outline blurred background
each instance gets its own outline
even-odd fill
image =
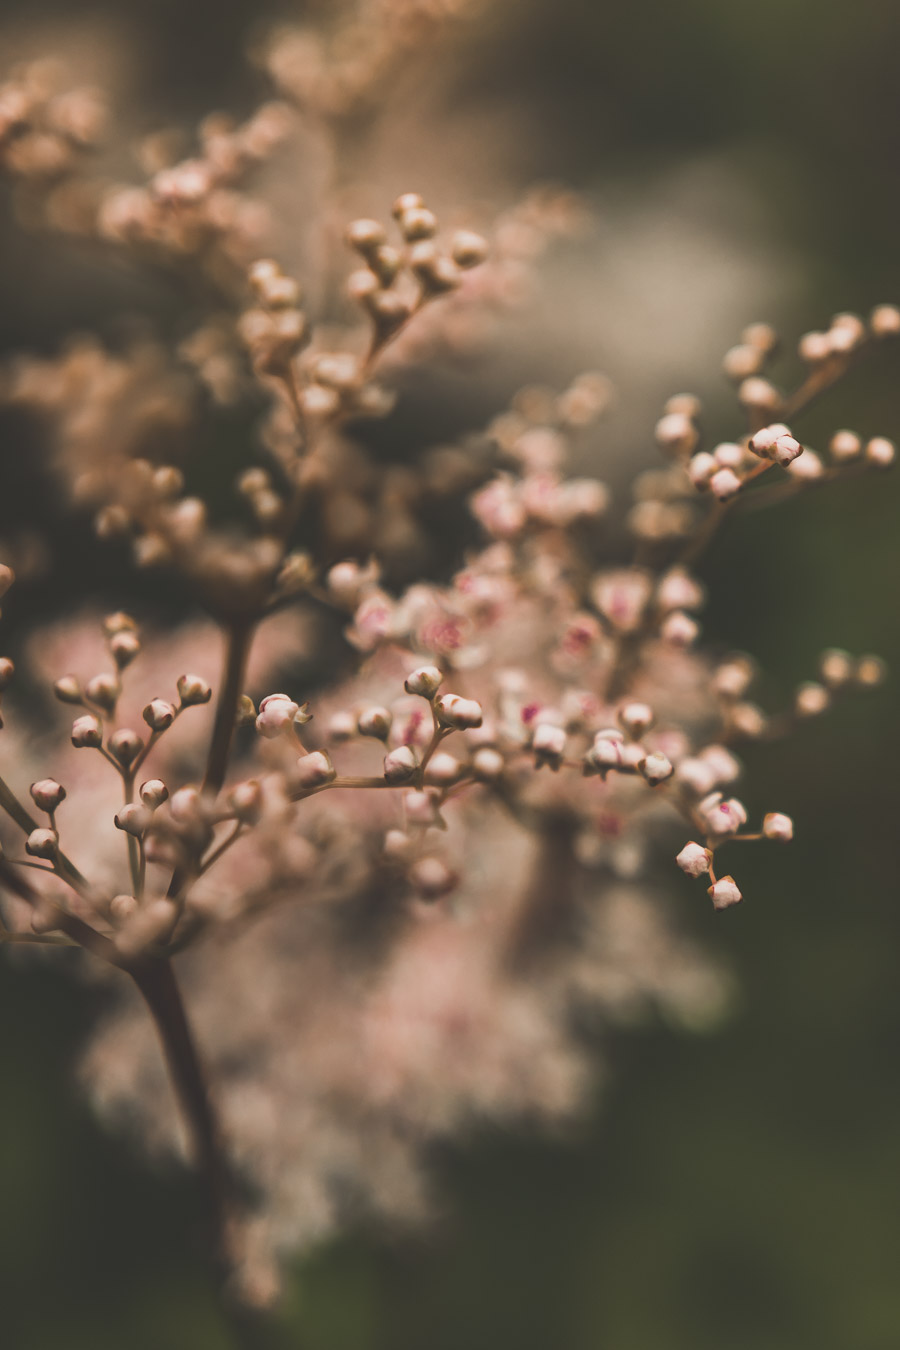
[[[741,862],[746,904],[716,917],[675,877],[672,905],[738,977],[739,1001],[726,1027],[702,1037],[644,1025],[607,1048],[614,1064],[590,1116],[562,1139],[486,1130],[434,1156],[441,1212],[431,1230],[406,1237],[360,1229],[293,1265],[284,1317],[296,1343],[322,1350],[830,1350],[895,1350],[900,1343],[900,1016],[897,813],[900,731],[894,682],[782,745],[747,753],[751,813],[772,807],[794,815],[798,839],[784,854],[751,850]],[[791,341],[835,313],[900,300],[897,240],[900,229],[900,8],[890,0],[759,0],[751,7],[720,0],[518,0],[493,5],[457,49],[430,116],[445,132],[455,191],[484,193],[499,162],[510,185],[551,178],[585,191],[598,215],[590,235],[550,259],[535,323],[513,359],[454,400],[460,425],[475,425],[523,379],[565,378],[588,364],[609,371],[621,394],[600,473],[652,462],[652,427],[664,397],[688,387],[705,398],[707,424],[725,432],[736,424],[720,358],[748,321],[768,319]],[[122,1141],[104,1134],[78,1096],[71,1066],[94,1013],[93,996],[52,969],[0,965],[0,1316],[10,1350],[226,1350],[194,1239],[199,1204],[181,1176],[150,1171]],[[864,479],[739,521],[716,545],[703,570],[713,595],[706,630],[759,655],[776,700],[811,672],[824,645],[878,651],[900,670],[900,479]],[[118,71],[118,95],[139,129],[197,118],[214,106],[245,112],[263,88],[244,51],[266,21],[302,18],[303,7],[234,0],[154,0],[154,4],[0,0],[0,41],[7,61],[48,52],[105,57]],[[99,267],[16,232],[4,197],[0,220],[0,348],[51,350],[65,332],[103,325],[122,305],[119,284]],[[815,446],[839,426],[900,438],[897,350],[886,350],[807,414],[797,431]],[[4,482],[0,530],[51,519],[9,429],[0,445]],[[83,540],[80,591],[100,565]],[[45,605],[57,611],[71,593],[56,584]],[[425,153],[411,145],[408,187]],[[478,128],[496,148],[478,159]]]

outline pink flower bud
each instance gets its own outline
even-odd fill
[[[707,889],[716,910],[723,910],[738,903],[743,899],[742,894],[732,876],[728,875],[719,879],[716,883]]]
[[[316,751],[299,758],[295,775],[299,786],[304,789],[308,789],[320,787],[335,780],[336,776],[336,771],[327,752],[323,751]]]
[[[0,660],[0,691],[5,690],[11,682],[15,672],[14,664],[10,658],[2,657]]]
[[[706,796],[716,785],[716,776],[711,766],[699,757],[689,757],[680,761],[675,770],[675,777],[677,782],[697,796],[702,797]]]
[[[677,865],[688,875],[695,878],[708,873],[712,856],[710,850],[704,847],[695,841],[691,841],[685,845],[676,858]]]
[[[480,704],[476,701],[452,694],[444,694],[435,703],[435,711],[441,725],[457,730],[480,727],[484,718]]]
[[[505,767],[505,761],[501,752],[491,747],[485,746],[478,748],[473,757],[472,766],[477,778],[483,781],[494,781],[502,775]]]
[[[263,795],[261,786],[258,780],[249,779],[235,785],[230,791],[228,797],[229,802],[238,820],[244,823],[254,823],[259,819],[263,804]]]
[[[803,446],[793,437],[789,435],[782,435],[777,440],[774,447],[773,456],[775,460],[781,467],[786,468],[795,460],[803,454]]]
[[[132,729],[122,728],[113,733],[108,742],[108,747],[110,752],[120,765],[126,768],[130,766],[144,747],[144,742]]]
[[[744,459],[744,448],[737,443],[725,442],[717,445],[712,455],[718,468],[740,469]]]
[[[734,782],[739,778],[742,770],[740,762],[726,747],[716,744],[711,744],[703,749],[700,753],[700,758],[713,772],[716,785]]]
[[[867,462],[877,467],[884,468],[890,467],[894,462],[896,456],[895,445],[885,437],[875,437],[868,441],[865,448],[865,457]]]
[[[769,839],[786,842],[793,838],[794,830],[792,819],[787,815],[775,812],[766,814],[763,821],[763,834]]]
[[[360,735],[384,741],[390,732],[393,719],[391,712],[387,708],[376,706],[362,710],[358,718],[358,728]]]
[[[811,482],[820,479],[824,473],[824,466],[820,457],[813,450],[805,449],[803,454],[788,465],[787,470],[790,476],[800,482]]]
[[[79,748],[87,747],[92,748],[99,748],[102,744],[102,729],[99,721],[94,715],[85,715],[74,720],[71,735],[72,744]]]
[[[141,648],[140,640],[134,632],[127,631],[115,634],[110,641],[110,651],[119,670],[125,669],[140,654]]]
[[[469,269],[483,263],[488,255],[488,244],[481,235],[469,230],[457,230],[453,236],[451,242],[451,252],[454,262],[463,269]]]
[[[444,752],[438,752],[432,756],[427,765],[425,773],[425,779],[426,783],[433,786],[444,787],[450,786],[458,780],[461,770],[460,762],[453,756]]]
[[[12,568],[6,564],[0,563],[0,599],[5,595],[12,585],[15,579],[15,574]]]
[[[279,693],[267,696],[261,701],[256,722],[257,732],[266,739],[273,739],[290,728],[299,709],[298,704],[287,695]]]
[[[152,820],[152,813],[147,806],[134,803],[129,803],[121,807],[113,820],[117,828],[136,837],[141,837]]]
[[[565,752],[567,737],[564,729],[549,723],[540,723],[535,728],[532,740],[532,749],[535,755],[536,767],[548,766],[554,771],[558,770],[561,765]]]
[[[357,720],[351,712],[344,710],[333,714],[329,720],[327,728],[328,737],[336,741],[344,741],[352,739],[357,734]]]
[[[672,764],[666,755],[656,750],[646,755],[640,767],[640,771],[651,786],[655,786],[665,781],[673,775],[674,769]]]
[[[151,810],[155,810],[167,800],[169,796],[168,788],[161,779],[150,779],[141,785],[139,792],[142,802]]]
[[[674,610],[692,610],[700,608],[704,602],[705,594],[704,587],[683,568],[673,568],[660,579],[656,594],[656,602],[661,611],[668,612]]]
[[[713,455],[706,452],[700,452],[692,457],[687,466],[688,477],[693,485],[699,489],[708,487],[712,476],[720,467]]]
[[[630,702],[618,711],[618,720],[623,729],[630,735],[634,737],[639,737],[648,731],[653,724],[654,718],[653,710],[647,704],[640,702]]]
[[[407,823],[428,826],[438,823],[437,799],[433,791],[408,791],[404,797],[404,803]]]
[[[711,834],[722,836],[735,833],[747,822],[747,812],[742,803],[736,799],[723,800],[721,793],[716,792],[711,794],[701,802],[698,809]]]
[[[390,751],[383,761],[383,770],[386,781],[393,784],[408,781],[414,774],[418,766],[418,757],[410,745],[402,745]]]
[[[178,790],[172,795],[170,803],[170,810],[173,819],[180,823],[189,824],[199,821],[201,814],[202,800],[199,790],[195,787],[187,786]]]
[[[143,721],[155,732],[161,732],[170,727],[175,719],[176,711],[172,703],[159,699],[153,699],[142,711]]]
[[[859,457],[862,451],[862,443],[860,437],[852,431],[844,429],[835,432],[829,443],[829,452],[833,461],[840,464],[851,462]]]
[[[86,698],[105,712],[111,713],[115,707],[120,691],[119,679],[110,674],[99,674],[88,681],[84,690]]]
[[[409,694],[431,699],[437,692],[443,680],[443,675],[436,666],[422,666],[413,671],[405,680],[404,687]]]
[[[798,688],[795,698],[795,710],[800,717],[810,717],[820,715],[829,707],[831,700],[830,695],[825,687],[815,682],[806,682]]]
[[[895,337],[900,333],[900,309],[893,305],[879,305],[874,308],[869,319],[872,334],[877,338]]]
[[[30,788],[30,794],[38,808],[48,813],[54,812],[66,797],[66,789],[54,780],[46,779],[33,783]]]
[[[32,831],[28,836],[25,843],[25,850],[27,854],[40,858],[52,860],[56,857],[58,850],[58,836],[55,830],[44,828],[39,828]]]
[[[434,900],[442,897],[452,891],[458,883],[458,877],[441,859],[434,857],[424,857],[417,860],[410,868],[409,879],[412,885],[419,893],[423,899]]]
[[[211,687],[201,676],[186,674],[178,678],[177,689],[182,707],[201,705],[210,701],[212,693]]]
[[[660,630],[660,634],[664,641],[679,647],[687,647],[696,641],[699,634],[699,626],[693,618],[683,611],[676,610],[666,616]]]
[[[712,493],[719,501],[728,501],[737,495],[741,487],[741,481],[732,469],[724,468],[714,473],[710,479],[709,486]]]

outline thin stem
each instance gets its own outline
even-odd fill
[[[240,698],[243,691],[247,658],[255,630],[255,622],[240,620],[232,623],[226,631],[226,648],[223,675],[217,702],[212,738],[209,749],[203,784],[204,792],[212,796],[221,790],[226,776]]]

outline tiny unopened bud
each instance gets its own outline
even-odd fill
[[[155,810],[169,798],[169,791],[165,783],[159,779],[151,779],[142,784],[139,790],[139,794],[143,803],[151,810]]]
[[[408,791],[403,798],[407,821],[412,824],[427,826],[437,824],[439,820],[437,805],[437,798],[433,790],[426,791]]]
[[[299,709],[299,705],[286,694],[276,693],[263,698],[259,706],[259,713],[256,719],[256,731],[266,739],[273,739],[290,728]]]
[[[736,699],[742,697],[754,679],[754,666],[748,658],[735,657],[716,668],[713,674],[712,683],[714,692],[723,698]]]
[[[802,445],[791,435],[780,435],[776,441],[773,452],[773,458],[782,468],[786,468],[804,453]]]
[[[883,437],[875,437],[868,441],[865,448],[865,458],[868,463],[880,468],[889,467],[895,462],[896,452],[893,442]]]
[[[693,618],[683,611],[677,610],[667,615],[661,627],[660,633],[664,641],[668,642],[675,646],[686,647],[691,645],[697,638],[699,634],[699,626]]]
[[[691,841],[685,845],[676,858],[677,865],[688,875],[695,878],[708,873],[712,856],[710,850],[695,841]]]
[[[453,236],[451,243],[451,254],[454,261],[458,266],[464,269],[469,269],[483,263],[488,255],[488,245],[485,239],[477,233],[467,230],[459,230]]]
[[[384,227],[378,222],[374,220],[361,218],[354,221],[347,227],[346,236],[347,243],[366,258],[386,242],[386,233]]]
[[[540,723],[535,727],[531,745],[535,756],[536,767],[539,768],[545,765],[555,772],[560,768],[564,757],[567,739],[565,730],[561,727],[548,723]]]
[[[741,489],[741,480],[733,470],[727,468],[717,469],[708,482],[710,490],[717,500],[724,502],[734,498]]]
[[[142,711],[143,721],[155,732],[162,732],[172,725],[176,715],[176,708],[170,703],[161,699],[153,699]]]
[[[418,759],[414,750],[409,745],[402,745],[392,750],[384,759],[383,768],[385,780],[390,783],[403,783],[412,778],[418,768]]]
[[[335,780],[336,776],[336,770],[327,752],[323,751],[315,751],[299,758],[295,774],[298,785],[303,789],[308,789],[320,787]]]
[[[479,748],[475,753],[472,760],[472,766],[477,779],[484,781],[492,781],[502,776],[505,766],[505,761],[501,752],[491,747],[484,746]]]
[[[880,657],[873,655],[864,655],[857,661],[855,676],[857,683],[864,687],[874,687],[883,683],[887,676],[887,667],[885,663]]]
[[[85,687],[84,692],[86,699],[107,713],[111,713],[114,709],[121,691],[119,682],[116,676],[104,673],[99,674],[88,681]]]
[[[824,475],[824,465],[820,457],[813,451],[807,448],[801,456],[793,461],[787,466],[787,470],[791,477],[799,481],[816,481]]]
[[[0,657],[0,691],[5,690],[11,682],[15,672],[14,662],[9,658],[5,657]]]
[[[617,714],[620,726],[631,736],[637,738],[644,734],[653,725],[654,717],[653,711],[647,704],[639,702],[634,702],[624,705]]]
[[[698,809],[708,828],[710,833],[722,836],[735,833],[746,823],[747,813],[743,803],[736,799],[723,799],[722,793],[716,792],[711,794],[700,803]]]
[[[851,430],[839,430],[832,437],[829,443],[829,452],[832,459],[838,463],[846,463],[859,458],[862,450],[862,443],[860,437]]]
[[[765,412],[774,412],[780,407],[781,397],[776,388],[768,381],[757,376],[753,376],[743,380],[738,389],[738,396],[743,406]]]
[[[137,621],[126,612],[118,611],[104,617],[103,622],[103,628],[106,635],[109,639],[119,634],[127,632],[137,633]]]
[[[803,361],[812,365],[818,364],[824,361],[831,355],[832,349],[828,334],[817,331],[810,331],[802,336],[798,344],[798,353]]]
[[[441,859],[434,857],[424,857],[417,860],[410,868],[408,879],[424,900],[436,900],[451,892],[458,883],[458,876]]]
[[[698,489],[708,487],[712,476],[719,467],[713,455],[706,452],[701,452],[692,456],[687,466],[687,472],[691,482]]]
[[[235,785],[229,792],[228,800],[238,820],[244,823],[254,823],[260,816],[263,800],[262,787],[256,779],[249,779]]]
[[[437,667],[431,666],[422,666],[413,671],[405,680],[404,687],[407,693],[420,696],[431,700],[437,692],[443,680],[443,675]]]
[[[180,701],[182,707],[201,705],[210,701],[212,693],[211,687],[201,676],[186,674],[179,677],[177,683],[177,689]]]
[[[114,819],[115,827],[135,837],[142,836],[152,820],[152,813],[146,805],[129,803],[120,808]]]
[[[390,732],[393,720],[391,712],[386,708],[379,706],[367,708],[360,712],[358,719],[358,730],[361,735],[384,741]]]
[[[657,423],[655,429],[655,439],[662,448],[679,455],[690,455],[698,441],[698,432],[690,417],[681,412],[673,412],[665,415]]]
[[[71,736],[72,744],[78,748],[99,748],[102,744],[102,729],[100,721],[94,715],[86,715],[75,719],[72,727]]]
[[[45,779],[33,783],[30,788],[31,797],[39,809],[49,813],[54,812],[66,797],[66,789],[53,779]]]
[[[427,765],[425,772],[425,780],[427,784],[440,787],[449,787],[458,780],[461,770],[460,762],[453,756],[444,752],[438,752],[432,756]]]
[[[253,725],[256,719],[257,713],[256,707],[251,697],[247,694],[243,694],[238,701],[235,719],[235,725],[238,727],[247,727]]]
[[[414,207],[402,212],[398,219],[401,232],[408,242],[432,239],[437,232],[438,224],[437,219],[433,213],[424,207]]]
[[[712,766],[700,757],[691,756],[679,761],[675,771],[675,777],[677,782],[698,797],[705,797],[715,786],[717,781],[715,772]]]
[[[32,831],[28,836],[25,843],[25,852],[31,856],[51,860],[56,857],[58,850],[58,836],[55,830],[44,828],[39,828]]]
[[[139,908],[137,900],[133,896],[121,894],[114,897],[110,902],[109,909],[110,917],[117,927],[121,926],[135,914]]]
[[[665,754],[655,751],[647,754],[640,767],[640,771],[651,786],[655,786],[665,781],[673,775],[674,768],[671,762]]]
[[[739,381],[758,374],[762,367],[765,355],[757,348],[745,342],[732,347],[726,352],[722,363],[725,374],[732,379]]]
[[[715,447],[713,456],[718,467],[723,468],[739,469],[744,461],[744,450],[742,446],[733,442],[724,442]]]
[[[413,192],[403,194],[396,199],[392,207],[392,214],[395,219],[399,219],[405,212],[424,208],[425,203],[423,198],[420,194]]]
[[[815,682],[806,682],[798,688],[795,698],[795,709],[797,714],[802,717],[810,717],[820,715],[829,707],[831,700],[828,690],[822,685]]]
[[[0,563],[0,599],[4,596],[13,584],[15,579],[15,572],[8,564]]]
[[[712,744],[705,747],[701,752],[699,757],[710,769],[714,775],[715,784],[726,784],[734,782],[741,776],[742,767],[739,761],[725,746],[718,744]]]
[[[476,728],[482,725],[483,713],[480,704],[476,701],[452,694],[445,694],[436,700],[434,705],[437,718],[442,725],[457,730]]]
[[[730,710],[730,720],[732,728],[740,734],[748,738],[755,739],[764,734],[767,725],[765,715],[759,706],[749,702],[739,702],[734,704]]]
[[[766,814],[763,821],[763,833],[768,839],[786,842],[792,840],[794,833],[794,828],[792,818],[786,815],[778,812]]]
[[[350,711],[338,711],[332,715],[328,722],[327,729],[328,736],[334,741],[344,741],[352,739],[357,733],[357,719]]]
[[[383,847],[384,854],[390,858],[401,859],[408,855],[413,844],[413,839],[408,833],[399,829],[391,829],[386,832]]]
[[[743,899],[742,894],[733,877],[729,875],[718,879],[715,884],[708,888],[708,893],[716,910],[723,910],[738,903]]]
[[[108,740],[108,749],[119,764],[126,768],[130,766],[144,747],[144,742],[132,729],[122,728],[113,733]]]
[[[183,824],[192,824],[198,821],[201,816],[202,799],[199,790],[193,786],[186,786],[173,793],[170,802],[170,810],[173,820]]]
[[[825,683],[832,688],[838,688],[851,682],[854,675],[855,662],[852,656],[846,651],[839,649],[829,649],[823,653],[820,659],[820,672]]]
[[[869,319],[870,328],[873,335],[878,338],[885,338],[900,335],[900,308],[893,305],[879,305],[873,309]]]
[[[110,650],[116,665],[119,670],[125,669],[140,653],[141,645],[137,634],[130,632],[121,632],[112,637],[109,644]]]

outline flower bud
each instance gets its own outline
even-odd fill
[[[116,633],[110,640],[109,647],[118,670],[123,670],[140,654],[141,648],[140,640],[135,632],[123,632]]]
[[[443,676],[440,670],[434,666],[422,666],[413,671],[405,680],[404,687],[407,693],[420,696],[431,700],[437,692],[443,680]]]
[[[78,748],[100,748],[102,744],[102,729],[99,721],[94,715],[86,715],[75,719],[72,728],[71,736],[72,744]]]
[[[393,720],[391,712],[386,708],[379,706],[374,706],[363,710],[359,715],[357,724],[360,735],[384,741],[390,732]]]
[[[807,448],[799,458],[792,461],[787,467],[787,471],[792,478],[801,482],[810,482],[820,480],[825,472],[825,467],[820,457],[813,451]]]
[[[400,229],[405,239],[409,242],[424,240],[430,240],[437,233],[438,223],[434,214],[426,208],[421,206],[410,208],[402,212],[398,218]]]
[[[667,615],[661,627],[660,634],[664,641],[678,647],[688,647],[696,641],[700,631],[699,626],[693,618],[683,611],[676,610]]]
[[[640,702],[632,702],[621,708],[618,713],[618,720],[621,727],[631,736],[637,738],[647,732],[653,724],[654,718],[653,710],[647,704]]]
[[[700,815],[705,821],[710,833],[723,836],[736,833],[747,821],[747,812],[742,803],[736,799],[723,800],[721,792],[714,792],[700,803],[698,809]]]
[[[795,460],[804,453],[802,445],[793,437],[789,435],[782,435],[777,440],[774,447],[773,458],[781,467],[786,468]]]
[[[126,768],[130,766],[144,747],[144,742],[132,729],[122,728],[113,733],[108,740],[108,749],[119,764]]]
[[[716,775],[711,765],[699,757],[689,756],[678,763],[675,772],[675,779],[682,786],[698,797],[705,797],[716,785]]]
[[[114,822],[117,828],[135,837],[141,837],[152,820],[152,813],[146,805],[131,803],[126,803],[115,816]]]
[[[869,320],[871,332],[877,338],[895,337],[900,333],[900,309],[893,305],[880,305],[875,307],[871,313]]]
[[[186,674],[178,678],[177,685],[177,690],[182,707],[201,705],[210,701],[212,693],[211,687],[201,676]]]
[[[261,813],[263,802],[263,795],[260,783],[254,779],[249,779],[235,785],[228,794],[228,800],[238,820],[244,823],[254,823],[258,820]]]
[[[451,254],[454,261],[459,267],[467,270],[479,265],[485,261],[488,255],[488,245],[485,239],[477,233],[467,230],[458,230],[453,236],[451,242]]]
[[[745,737],[753,739],[757,738],[764,734],[767,724],[765,715],[760,707],[750,702],[737,702],[730,708],[730,720],[732,729]]]
[[[438,752],[432,756],[427,765],[425,772],[425,782],[431,786],[446,787],[450,786],[458,780],[461,770],[460,762],[453,756],[444,752]]]
[[[256,719],[256,731],[266,739],[273,739],[281,734],[293,724],[295,716],[299,711],[299,705],[286,694],[276,693],[263,698],[259,706],[259,714]]]
[[[439,818],[437,807],[437,799],[433,791],[408,791],[403,798],[407,821],[412,824],[427,826],[438,824]]]
[[[143,803],[152,811],[156,809],[168,799],[169,795],[168,788],[161,779],[151,779],[142,784],[139,790],[139,794]]]
[[[725,909],[738,903],[743,899],[742,894],[732,876],[729,875],[721,878],[708,888],[708,893],[712,900],[715,910]]]
[[[332,715],[328,722],[327,733],[332,740],[339,741],[351,740],[357,733],[357,720],[350,711],[338,711]]]
[[[15,579],[15,574],[12,568],[6,564],[0,563],[0,599],[5,595],[12,585]]]
[[[849,653],[840,649],[827,649],[820,659],[820,670],[824,683],[832,688],[838,688],[851,682],[854,674],[854,660]]]
[[[439,722],[446,727],[456,730],[480,727],[484,718],[479,702],[452,694],[445,694],[436,700],[434,707]]]
[[[667,572],[659,581],[656,594],[656,602],[660,610],[664,612],[675,610],[693,610],[702,607],[705,597],[704,587],[684,569],[676,567]]]
[[[66,797],[66,789],[54,780],[46,779],[33,783],[30,788],[32,798],[38,808],[48,813],[54,812]]]
[[[714,670],[712,681],[713,691],[722,698],[735,699],[740,698],[746,691],[754,679],[754,666],[749,658],[737,656],[725,662]]]
[[[651,786],[655,786],[665,781],[673,775],[674,768],[671,762],[665,754],[655,751],[646,755],[640,767],[641,772],[646,780]]]
[[[115,896],[110,902],[109,909],[110,917],[117,927],[121,926],[136,913],[139,907],[135,897],[123,894]]]
[[[202,800],[200,792],[195,786],[186,786],[173,793],[170,802],[170,812],[174,821],[184,824],[192,824],[198,821],[201,816]]]
[[[393,784],[408,781],[415,773],[418,766],[418,759],[412,747],[404,744],[392,750],[384,759],[383,764],[384,777],[386,781]]]
[[[565,751],[567,739],[565,729],[549,723],[540,723],[535,727],[531,745],[535,756],[536,769],[545,765],[555,772],[561,767]]]
[[[712,476],[719,467],[713,455],[706,452],[699,452],[690,459],[687,466],[687,472],[691,482],[696,488],[700,489],[708,487]]]
[[[883,437],[875,437],[868,441],[865,448],[865,460],[876,467],[885,468],[890,467],[895,461],[896,453],[894,443]]]
[[[39,828],[32,831],[28,836],[25,843],[25,852],[31,856],[52,860],[56,857],[58,850],[58,836],[55,830],[44,828]]]
[[[0,660],[0,691],[5,690],[9,685],[14,675],[15,671],[14,664],[10,658],[2,657]]]
[[[705,747],[700,753],[700,758],[709,768],[714,775],[715,784],[731,783],[737,780],[741,774],[741,764],[733,754],[724,746],[717,744],[712,744]]]
[[[441,859],[434,857],[423,857],[414,862],[409,871],[409,880],[424,900],[436,900],[451,892],[458,885],[458,876]]]
[[[830,695],[825,687],[815,682],[806,682],[798,688],[795,698],[795,709],[798,716],[805,717],[810,717],[819,715],[827,709],[831,701]]]
[[[884,662],[880,657],[872,655],[866,655],[859,658],[856,667],[855,677],[858,684],[865,687],[874,687],[884,682],[887,676],[887,668]]]
[[[710,490],[717,500],[723,502],[734,498],[741,489],[741,481],[732,469],[722,468],[713,474],[709,481]]]
[[[82,700],[82,693],[80,684],[75,676],[69,675],[58,679],[54,685],[54,693],[59,701],[71,704],[80,704]]]
[[[794,830],[792,819],[788,815],[777,813],[769,813],[764,817],[762,831],[767,839],[787,842],[793,838]]]
[[[505,761],[501,752],[492,747],[484,746],[475,751],[472,761],[472,766],[477,778],[482,781],[493,781],[502,776],[505,766]]]
[[[85,687],[84,693],[87,700],[94,704],[105,712],[110,713],[114,710],[120,693],[120,686],[117,677],[113,675],[102,673],[89,680]]]
[[[142,711],[143,721],[155,732],[162,732],[172,725],[176,715],[176,711],[173,705],[164,700],[154,699]]]
[[[399,219],[405,212],[424,208],[424,199],[420,194],[413,192],[403,194],[396,199],[392,207],[392,214],[395,219]]]
[[[413,838],[403,830],[391,829],[386,832],[383,847],[384,852],[387,857],[401,859],[407,856],[413,844]]]
[[[299,787],[305,790],[323,786],[335,780],[336,776],[336,771],[327,752],[323,751],[315,751],[299,758],[295,775]]]
[[[378,222],[374,220],[361,218],[351,222],[346,231],[346,240],[349,245],[366,258],[386,242],[386,233],[384,227]]]
[[[694,841],[689,841],[676,857],[676,864],[688,875],[695,878],[708,873],[712,855],[709,849]]]
[[[741,445],[731,442],[724,442],[715,447],[713,454],[716,463],[719,468],[729,468],[736,470],[742,466],[744,459],[744,451]]]
[[[832,437],[829,443],[829,452],[833,461],[837,463],[847,463],[859,458],[862,450],[862,443],[860,437],[851,430],[839,430]]]

